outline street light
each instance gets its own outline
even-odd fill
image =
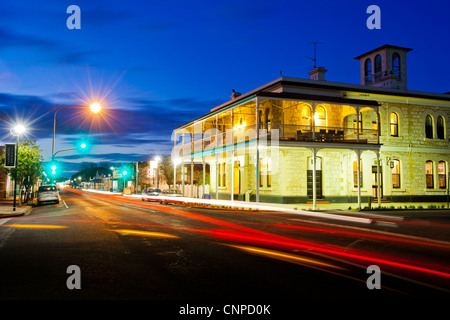
[[[126,185],[125,179],[126,180],[127,171],[125,169],[122,173],[124,177],[124,188],[123,186],[124,190]]]
[[[159,164],[161,160],[161,157],[157,156],[155,158],[156,163],[156,167],[157,183],[157,188],[159,188]]]
[[[53,159],[55,154],[56,154],[54,149],[55,147],[55,135],[56,121],[56,117],[57,113],[60,109],[69,107],[72,108],[90,108],[91,112],[94,112],[92,113],[96,114],[100,112],[102,108],[100,104],[96,102],[94,103],[93,103],[89,106],[62,106],[57,109],[54,114],[53,129],[53,134],[52,153],[52,159]],[[73,148],[69,149],[66,149],[58,151],[58,152],[66,150],[72,150]]]
[[[174,170],[174,191],[176,188],[176,166],[181,163],[181,160],[179,158],[175,158],[174,160],[173,158]]]
[[[90,108],[92,112],[96,114],[100,112],[101,110],[101,105],[98,103],[94,103],[90,105]]]
[[[15,165],[15,169],[14,190],[13,211],[16,211],[16,202],[17,186],[17,182],[18,162],[18,155],[19,139],[20,135],[24,133],[26,129],[23,125],[19,124],[18,124],[10,130],[10,131],[12,135],[17,137],[16,140],[16,144],[15,148],[16,148]]]

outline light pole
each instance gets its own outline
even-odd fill
[[[154,158],[156,159],[155,160],[157,164],[156,170],[157,172],[156,171],[157,179],[157,188],[159,188],[159,163],[161,160],[162,159],[158,156]]]
[[[16,147],[15,164],[15,170],[14,189],[13,210],[14,211],[16,211],[16,204],[17,184],[18,163],[18,156],[19,140],[20,134],[24,133],[26,130],[24,126],[22,125],[16,125],[15,127],[10,130],[10,131],[12,135],[16,136],[16,144],[15,149]]]
[[[136,174],[135,181],[136,179],[135,184],[136,184],[135,187],[135,194],[139,194],[137,193],[138,185],[138,176],[139,172],[138,163],[140,162],[136,162]]]
[[[52,152],[52,161],[56,153],[55,152],[55,136],[56,122],[56,118],[57,112],[63,108],[90,108],[93,113],[96,114],[100,112],[101,110],[101,105],[97,103],[94,103],[89,106],[62,106],[57,109],[54,114],[53,129],[53,133]],[[72,150],[72,148],[68,149],[66,149],[58,151],[59,152],[68,150]]]
[[[126,183],[126,179],[127,171],[124,170],[122,173],[124,178],[124,182],[123,193],[125,191]]]
[[[174,182],[173,187],[175,191],[176,188],[176,166],[181,163],[181,160],[177,158],[175,158],[174,160],[173,158],[174,172]]]

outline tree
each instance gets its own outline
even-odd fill
[[[170,156],[163,156],[160,165],[160,171],[162,172],[162,176],[164,177],[166,181],[169,186],[173,184],[173,177],[174,179],[173,170],[173,163]]]
[[[17,168],[18,168],[17,175],[17,188],[20,190],[25,189],[27,195],[25,201],[28,201],[31,190],[32,187],[37,183],[37,179],[42,175],[43,171],[42,161],[43,159],[42,154],[42,150],[36,144],[35,140],[26,140],[19,143],[18,157]],[[15,168],[6,168],[10,173],[13,178],[15,175]],[[2,170],[4,167],[4,155],[2,155],[0,159],[1,162],[0,167]]]

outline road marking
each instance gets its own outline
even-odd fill
[[[4,219],[0,219],[0,225],[1,225],[9,221],[10,219],[11,221],[11,218],[8,218]]]
[[[69,208],[65,201],[63,199],[62,201],[67,209],[68,208]]]

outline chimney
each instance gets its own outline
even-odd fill
[[[242,94],[240,93],[235,91],[235,89],[232,89],[232,95],[229,97],[232,99],[234,99],[240,96]]]
[[[311,77],[312,80],[318,80],[325,81],[325,73],[329,71],[322,67],[316,67],[316,68],[312,70],[308,73]]]

